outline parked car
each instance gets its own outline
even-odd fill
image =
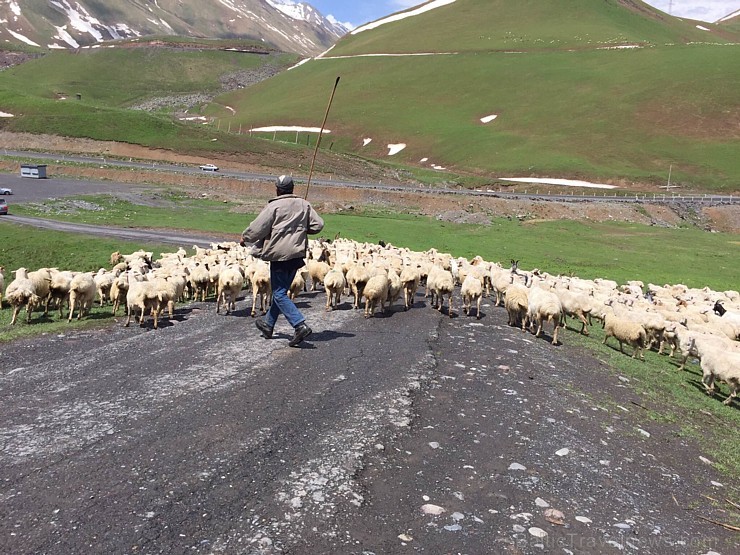
[[[8,214],[8,205],[5,199],[0,199],[0,215],[4,215]]]
[[[200,169],[204,171],[218,171],[219,169],[216,165],[212,164],[208,163],[210,164],[205,164],[200,166]]]
[[[12,195],[12,189],[5,187],[0,187],[0,195]]]

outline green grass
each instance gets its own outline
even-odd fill
[[[346,36],[332,51],[330,55],[348,55],[364,53],[393,53],[449,51],[462,52],[485,52],[493,50],[544,50],[582,48],[591,46],[627,43],[656,44],[694,42],[713,40],[724,43],[726,39],[703,32],[690,23],[673,18],[659,17],[656,10],[644,4],[644,10],[638,11],[625,7],[624,2],[609,0],[596,3],[591,0],[563,0],[556,2],[544,2],[540,0],[468,0],[432,10],[416,16],[381,26],[374,30]]]
[[[237,114],[224,120],[233,125],[314,125],[326,106],[326,97],[337,74],[342,76],[328,122],[335,151],[344,150],[377,159],[388,159],[386,144],[404,142],[408,147],[391,160],[416,166],[422,158],[456,171],[470,170],[497,176],[532,175],[582,177],[603,180],[618,178],[664,185],[669,166],[673,166],[672,183],[699,189],[736,190],[740,172],[740,159],[730,153],[738,148],[738,134],[730,128],[740,106],[740,92],[730,84],[740,76],[740,66],[735,63],[738,47],[694,45],[643,49],[638,51],[531,52],[524,55],[480,53],[408,58],[365,58],[314,61],[245,90],[228,93],[218,101],[235,107]],[[478,119],[491,114],[499,114],[495,121],[484,126]],[[292,94],[297,81],[306,94]],[[362,138],[374,139],[363,148]]]
[[[633,412],[638,411],[655,421],[678,427],[680,434],[688,436],[701,444],[721,472],[735,477],[740,469],[740,446],[732,434],[724,432],[740,427],[740,410],[736,406],[726,406],[721,403],[730,392],[725,384],[718,384],[717,388],[720,394],[712,398],[705,394],[701,380],[702,372],[695,360],[689,359],[685,371],[677,371],[681,360],[651,351],[645,351],[645,361],[631,359],[632,348],[625,345],[623,354],[619,352],[618,342],[612,337],[602,346],[603,332],[599,324],[590,327],[590,337],[579,336],[580,323],[576,325],[575,320],[568,319],[568,332],[561,336],[564,343],[587,348],[614,371],[615,379],[619,374],[630,380],[627,385],[639,395],[639,406],[632,404],[628,398],[619,404]],[[707,432],[718,427],[720,431],[716,434]]]

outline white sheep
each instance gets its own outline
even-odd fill
[[[363,290],[363,295],[365,298],[365,306],[364,315],[366,319],[374,315],[375,307],[379,304],[381,313],[385,311],[385,304],[388,298],[388,292],[390,285],[390,281],[388,277],[385,273],[379,273],[369,278]]]
[[[470,272],[464,279],[461,288],[461,293],[463,304],[463,310],[466,315],[469,315],[473,302],[476,306],[476,320],[481,318],[480,308],[484,289],[483,277],[474,272]]]
[[[623,352],[623,342],[631,345],[634,349],[632,358],[639,358],[644,361],[643,351],[646,346],[647,340],[647,333],[641,324],[630,320],[621,318],[612,312],[607,312],[604,321],[604,338],[602,343],[606,345],[608,337],[613,337],[619,341],[620,348],[620,352]]]
[[[28,278],[28,273],[26,268],[19,268],[14,272],[15,278],[8,286],[5,293],[5,299],[10,304],[13,309],[10,325],[14,325],[21,308],[25,306],[27,313],[27,322],[30,323],[32,310],[41,303],[41,299],[36,293],[36,284]]]
[[[388,301],[388,308],[390,309],[395,301],[400,298],[400,297],[403,292],[403,283],[399,275],[395,269],[391,268],[388,272],[389,285],[387,303]]]
[[[244,285],[245,277],[243,269],[237,265],[227,267],[220,272],[219,277],[217,296],[217,308],[216,312],[219,313],[222,301],[226,308],[226,313],[228,314],[235,309],[237,297]]]
[[[270,303],[271,290],[270,273],[270,268],[267,262],[259,260],[253,265],[253,271],[250,278],[251,285],[253,293],[251,316],[255,318],[258,299],[260,303],[260,309],[262,314],[266,314],[268,308]]]
[[[530,279],[530,286],[528,296],[528,302],[527,319],[536,337],[540,337],[542,333],[545,321],[552,323],[553,326],[552,345],[557,345],[559,328],[563,325],[564,317],[562,305],[557,295],[551,291],[543,289],[538,283],[532,283],[535,281]],[[536,324],[536,332],[534,328]]]
[[[2,305],[3,293],[5,289],[5,281],[4,274],[5,268],[2,266],[0,266],[0,309],[2,309]]]
[[[564,315],[576,318],[582,323],[582,327],[579,333],[589,336],[588,323],[588,318],[593,310],[594,306],[593,299],[584,292],[565,289],[562,287],[555,287],[554,292],[560,300]]]
[[[207,293],[210,282],[210,276],[208,264],[201,264],[200,262],[196,262],[189,270],[189,283],[192,291],[193,297],[196,301],[200,298],[203,303],[206,299]]]
[[[101,267],[93,277],[99,298],[101,308],[110,298],[110,290],[117,275],[114,271],[109,271]]]
[[[150,310],[154,323],[154,328],[157,329],[158,323],[159,291],[157,290],[156,283],[147,281],[136,281],[129,275],[129,288],[126,296],[127,312],[127,318],[124,325],[128,327],[132,318],[138,309],[141,312],[137,322],[141,325],[144,323],[144,317],[147,310]]]
[[[63,318],[63,311],[65,304],[69,307],[69,294],[72,278],[79,272],[71,271],[60,271],[55,268],[52,272],[52,279],[50,285],[50,300],[58,306],[59,318]]]
[[[115,279],[111,287],[110,295],[113,303],[113,315],[115,316],[118,309],[122,302],[125,304],[126,298],[129,286],[129,272],[123,272]]]
[[[430,270],[427,279],[427,286],[431,295],[431,307],[442,313],[444,302],[444,297],[448,296],[448,314],[451,319],[453,316],[453,304],[454,278],[451,272],[435,264]]]
[[[738,394],[740,387],[740,353],[729,350],[718,349],[714,340],[701,337],[697,337],[693,339],[702,370],[703,375],[702,380],[707,393],[711,396],[715,394],[715,379],[727,384],[730,390],[730,394],[722,404],[729,405]]]
[[[340,302],[342,293],[343,293],[346,287],[346,280],[343,272],[339,267],[335,267],[324,276],[324,285],[326,297],[326,310],[330,311],[338,306]]]
[[[306,275],[308,275],[308,270],[304,270],[306,271],[298,270],[295,275],[288,290],[287,295],[293,301],[301,292],[306,290]],[[304,265],[302,268],[306,268]]]
[[[353,304],[353,309],[358,309],[360,301],[363,295],[363,291],[366,284],[370,277],[367,267],[361,262],[356,262],[351,264],[346,273],[346,281],[351,293],[354,297]]]
[[[407,310],[413,306],[414,302],[414,298],[418,289],[421,278],[420,265],[404,265],[400,275],[403,290],[404,302],[404,310]]]
[[[77,273],[72,279],[70,283],[69,296],[69,305],[70,309],[68,321],[71,322],[76,307],[78,310],[78,314],[77,319],[80,320],[83,315],[89,313],[91,307],[94,302],[97,290],[96,285],[91,272]]]
[[[526,331],[527,315],[529,304],[528,298],[529,290],[526,286],[516,283],[507,288],[504,301],[504,305],[507,311],[508,317],[508,325],[517,327],[521,326],[522,331]]]

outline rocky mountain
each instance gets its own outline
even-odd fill
[[[278,49],[303,55],[314,55],[323,51],[349,30],[332,18],[325,17],[309,4],[283,0],[122,0],[114,2],[98,0],[49,0],[45,2],[26,0],[7,0],[0,3],[0,42],[30,45],[45,48],[75,48],[103,43],[107,41],[154,35],[174,35],[213,38],[237,38],[258,40]]]

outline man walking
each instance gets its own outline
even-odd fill
[[[264,319],[257,319],[255,324],[265,338],[270,339],[279,315],[283,314],[295,331],[293,337],[289,342],[289,347],[296,347],[313,332],[305,322],[305,318],[288,296],[288,292],[298,269],[303,266],[308,243],[308,234],[317,234],[323,229],[324,223],[322,219],[308,202],[293,194],[294,184],[290,176],[279,176],[276,185],[276,197],[270,200],[263,210],[242,234],[242,243],[257,243],[261,248],[260,258],[270,263],[270,275],[272,291],[272,302],[269,310]]]

